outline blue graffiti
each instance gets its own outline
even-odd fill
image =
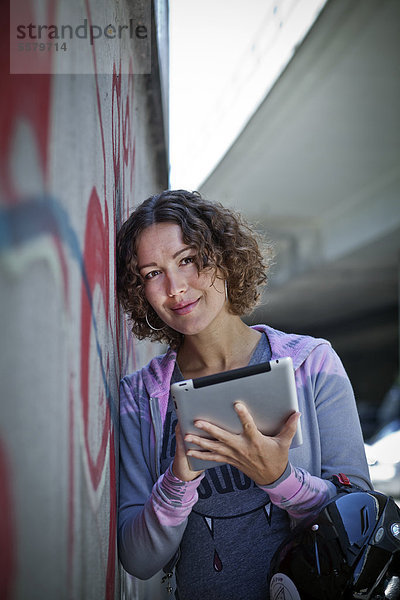
[[[68,248],[74,260],[78,263],[87,296],[91,307],[92,323],[96,341],[96,348],[101,368],[102,379],[112,421],[115,427],[118,423],[118,410],[107,380],[102,351],[99,339],[98,326],[94,313],[92,296],[79,239],[71,224],[68,212],[55,198],[46,195],[39,198],[29,198],[16,205],[5,208],[0,208],[0,252],[7,252],[16,247],[24,245],[45,233],[53,235],[61,240],[64,246]]]

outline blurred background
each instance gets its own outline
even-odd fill
[[[239,210],[276,244],[276,263],[261,304],[246,322],[264,322],[279,329],[328,338],[340,356],[354,386],[373,481],[377,489],[400,498],[399,274],[400,270],[400,2],[394,0],[129,0],[13,0],[4,5],[4,24],[10,23],[9,34],[0,38],[1,93],[0,100],[0,317],[1,344],[0,465],[0,600],[106,599],[155,600],[164,596],[159,574],[146,584],[126,575],[117,561],[116,518],[118,479],[118,379],[146,364],[161,347],[134,339],[115,299],[115,235],[134,207],[150,195],[169,187],[198,189],[207,197]],[[44,49],[33,39],[17,39],[16,24],[71,24],[108,31],[94,38],[67,39],[65,51],[51,38]],[[147,28],[143,39],[131,35],[130,23]],[[126,27],[126,36],[113,37],[118,26]]]
[[[195,187],[207,196],[238,209],[274,242],[278,257],[261,304],[247,322],[266,322],[279,329],[328,338],[344,362],[355,391],[365,439],[373,445],[368,451],[376,486],[400,497],[399,277],[400,261],[400,94],[399,42],[400,8],[399,2],[342,0],[272,1],[250,0],[243,11],[243,2],[217,3],[178,0],[170,5],[170,142],[172,187]]]

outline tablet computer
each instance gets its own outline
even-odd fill
[[[243,401],[249,410],[258,428],[263,434],[273,436],[278,433],[289,416],[298,410],[298,402],[292,361],[290,356],[278,359],[198,378],[177,382],[171,385],[171,393],[183,435],[191,433],[205,437],[211,437],[194,426],[195,420],[204,420],[234,433],[241,433],[242,427],[239,417],[234,409],[234,403],[239,400]],[[193,470],[200,470],[225,464],[217,462],[188,457],[189,467]],[[298,422],[297,430],[291,444],[292,448],[301,445],[302,441],[300,422]],[[186,449],[192,448],[199,449],[195,444],[185,442]]]

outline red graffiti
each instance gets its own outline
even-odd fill
[[[0,96],[0,178],[6,202],[15,203],[18,199],[18,190],[13,180],[10,165],[12,150],[12,145],[19,122],[24,121],[32,128],[37,145],[32,151],[38,153],[45,185],[47,181],[50,122],[50,113],[52,82],[51,69],[52,53],[41,52],[40,60],[48,62],[43,67],[48,74],[40,75],[9,75],[10,41],[10,33],[8,27],[4,27],[0,39],[0,64],[2,79],[2,92]],[[56,7],[56,3],[51,0],[47,0],[43,6],[46,22],[53,23]],[[33,20],[33,0],[19,4],[24,7],[24,18],[28,22]],[[7,1],[2,8],[6,12],[2,16],[3,23],[9,23],[9,4]],[[26,65],[28,74],[30,65]]]
[[[135,142],[131,117],[133,113],[134,91],[134,82],[132,64],[130,60],[128,76],[123,78],[121,74],[121,61],[117,72],[115,64],[113,69],[112,92],[112,129],[114,186],[113,195],[114,221],[114,232],[116,236],[118,226],[129,216],[129,199],[132,192],[133,186],[135,159]],[[120,373],[122,369],[122,349],[119,341],[124,337],[123,333],[125,329],[123,316],[120,312],[116,291],[116,281],[114,277],[114,309],[116,317],[116,345],[118,362],[116,366]],[[126,344],[128,352],[133,342],[130,338],[130,344]],[[123,98],[122,84],[123,80],[125,84]],[[122,162],[121,159],[121,145],[122,147]]]
[[[0,600],[7,600],[12,598],[12,590],[16,567],[15,547],[14,514],[13,501],[11,487],[11,479],[10,468],[7,457],[5,447],[0,439],[0,479],[1,483],[0,488],[0,563]]]
[[[113,600],[115,595],[116,539],[116,478],[114,436],[113,425],[111,421],[110,407],[108,403],[112,399],[104,397],[107,393],[105,383],[109,381],[110,363],[107,348],[96,346],[98,332],[94,332],[95,322],[110,328],[109,301],[110,288],[109,275],[110,262],[109,247],[109,223],[107,207],[105,204],[104,220],[96,189],[92,189],[88,207],[84,246],[84,264],[86,279],[82,281],[81,296],[81,395],[85,449],[88,462],[91,483],[95,491],[98,487],[103,473],[107,466],[106,461],[107,446],[109,445],[109,496],[110,506],[109,510],[107,568],[106,572],[105,591],[106,600]],[[91,360],[96,361],[105,372],[96,371],[97,378],[101,380],[94,383],[94,394],[90,390]],[[90,428],[99,428],[100,445],[96,454],[90,444]],[[95,299],[96,289],[102,300],[103,312],[100,319],[96,309]],[[98,405],[95,421],[90,416],[90,400]],[[101,424],[101,412],[104,420]],[[70,517],[74,516],[71,510]]]
[[[74,545],[74,524],[75,520],[74,505],[74,499],[75,483],[74,479],[75,475],[74,470],[74,422],[75,418],[74,411],[74,403],[72,382],[72,376],[70,380],[69,397],[69,462],[68,485],[69,492],[68,507],[69,516],[68,523],[68,585],[69,589],[72,590],[73,557]]]
[[[106,600],[114,600],[115,580],[116,547],[116,521],[117,517],[116,494],[116,474],[114,448],[114,432],[112,429],[110,437],[110,499],[109,532],[109,539],[107,565],[106,582]]]
[[[120,377],[121,367],[120,347],[125,344],[129,349],[126,360],[134,361],[133,343],[125,323],[119,314],[118,304],[115,298],[115,283],[112,253],[117,226],[127,217],[133,196],[135,154],[134,123],[134,81],[131,63],[129,76],[121,76],[121,64],[114,65],[112,81],[108,80],[108,100],[98,85],[106,81],[97,77],[95,44],[93,47],[94,80],[101,141],[101,146],[93,149],[103,162],[102,193],[101,200],[94,185],[87,206],[84,239],[73,246],[82,274],[80,294],[80,339],[76,340],[77,352],[81,351],[80,362],[80,398],[75,397],[72,360],[70,366],[68,476],[69,495],[68,502],[67,558],[68,586],[73,597],[75,551],[79,551],[74,538],[79,512],[74,505],[79,489],[77,478],[81,470],[75,466],[80,415],[82,419],[84,453],[89,474],[89,483],[95,492],[100,489],[103,475],[109,475],[109,486],[103,490],[107,502],[109,493],[109,523],[102,523],[102,530],[109,537],[102,551],[102,558],[106,554],[105,592],[106,600],[113,600],[115,595],[117,506],[116,501],[116,467],[114,431],[115,421],[110,409],[111,398],[108,386]],[[21,200],[20,181],[15,175],[15,147],[22,126],[30,132],[27,142],[34,141],[29,149],[35,155],[44,193],[48,192],[50,148],[60,151],[61,140],[50,138],[53,83],[51,72],[51,53],[43,53],[43,60],[49,61],[44,67],[45,75],[9,75],[9,36],[3,35],[0,39],[0,61],[3,85],[0,97],[0,186],[8,204],[16,204]],[[0,539],[0,600],[11,598],[17,563],[16,539],[9,468],[4,450],[0,442]],[[52,236],[63,275],[65,304],[68,310],[75,305],[69,296],[73,291],[69,283],[69,261],[72,255],[65,251],[65,240],[60,232],[59,222],[53,221],[58,225],[48,230]],[[45,0],[41,5],[43,19],[51,24],[56,14],[57,2]],[[26,0],[27,20],[35,20],[35,0]],[[112,116],[112,130],[103,126],[109,119],[102,119],[105,114]],[[115,363],[110,365],[111,345],[117,349]],[[5,4],[4,22],[9,22],[9,3]],[[90,25],[91,21],[89,0],[85,0]],[[112,340],[108,347],[103,342]]]
[[[114,201],[115,201],[120,183],[120,137],[121,121],[120,114],[121,92],[121,79],[120,74],[117,76],[115,64],[113,68],[112,91],[112,134],[113,156],[114,189]]]
[[[104,321],[107,326],[109,319],[109,247],[108,232],[109,228],[107,207],[105,205],[105,218],[104,222],[97,191],[93,189],[88,205],[84,247],[84,264],[87,281],[83,280],[81,287],[81,396],[84,426],[84,438],[89,467],[90,475],[94,489],[97,489],[103,470],[107,447],[110,424],[110,412],[104,394],[104,382],[101,382],[99,388],[102,392],[102,397],[95,400],[104,406],[104,421],[102,427],[100,446],[97,456],[93,456],[89,442],[89,433],[90,421],[89,417],[90,375],[90,356],[95,356],[100,362],[103,357],[103,365],[105,364],[104,357],[99,354],[103,350],[95,346],[96,338],[90,335],[93,329],[93,295],[97,285],[102,296],[104,311]],[[97,377],[101,378],[102,374],[96,370]]]

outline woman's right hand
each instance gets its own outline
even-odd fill
[[[189,467],[188,463],[183,439],[179,423],[175,427],[176,443],[176,450],[174,460],[172,466],[172,471],[175,476],[179,479],[183,481],[191,481],[198,477],[204,471],[192,471]]]

